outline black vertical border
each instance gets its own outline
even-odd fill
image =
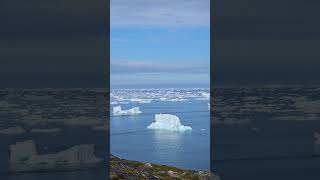
[[[106,123],[108,127],[107,134],[106,133],[107,138],[106,147],[107,151],[105,157],[106,163],[105,161],[106,167],[106,179],[110,179],[110,112],[110,63],[110,0],[102,0],[102,4],[106,7],[105,18],[104,18],[106,25],[104,32],[105,36],[105,58],[104,60],[106,68],[105,76],[106,97],[105,95],[106,101],[107,117],[106,121],[108,121]]]
[[[213,172],[214,170],[213,166],[214,152],[214,137],[215,127],[214,123],[212,107],[213,107],[214,89],[214,65],[215,45],[214,41],[215,31],[215,26],[214,21],[215,23],[214,8],[215,0],[210,0],[210,171]]]

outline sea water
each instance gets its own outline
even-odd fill
[[[208,106],[209,100],[209,89],[184,88],[186,89],[127,89],[113,90],[111,96],[111,108],[119,105],[124,109],[129,109],[135,107],[139,107],[142,113],[134,116],[113,116],[111,111],[110,125],[111,153],[122,158],[166,165],[177,166],[175,167],[197,170],[209,170],[210,164],[210,114]],[[191,126],[192,130],[180,132],[167,130],[159,130],[147,129],[148,125],[155,121],[155,115],[160,113],[175,115],[179,117],[182,125]]]

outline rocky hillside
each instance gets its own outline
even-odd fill
[[[116,180],[124,179],[129,180],[147,180],[151,179],[154,180],[158,179],[169,180],[175,180],[173,179],[180,180],[180,179],[187,180],[210,180],[210,173],[203,171],[196,171],[186,170],[168,166],[140,162],[121,159],[112,155],[111,154],[110,161],[111,175],[111,179]]]

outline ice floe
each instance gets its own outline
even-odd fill
[[[189,126],[185,126],[181,124],[180,118],[174,115],[168,114],[155,114],[155,122],[152,123],[146,128],[150,129],[163,130],[178,131],[182,131],[191,130],[193,129]]]
[[[112,93],[110,94],[111,100],[111,102],[128,102],[144,104],[145,103],[150,103],[154,101],[178,102],[190,101],[191,100],[208,101],[210,98],[210,94],[209,89],[203,88],[176,89],[172,88],[168,89],[122,89],[112,90]]]
[[[113,107],[113,115],[116,116],[134,115],[137,115],[143,113],[141,112],[139,107],[135,107],[127,110],[122,110],[121,106],[117,106]]]

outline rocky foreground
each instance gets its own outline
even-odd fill
[[[116,180],[124,179],[129,180],[155,180],[159,179],[168,180],[175,180],[173,179],[180,180],[180,179],[187,180],[210,180],[210,172],[202,171],[198,171],[186,170],[168,166],[163,165],[159,165],[141,162],[121,159],[112,155],[110,157],[110,161],[111,179]],[[212,180],[216,178],[211,177]]]

